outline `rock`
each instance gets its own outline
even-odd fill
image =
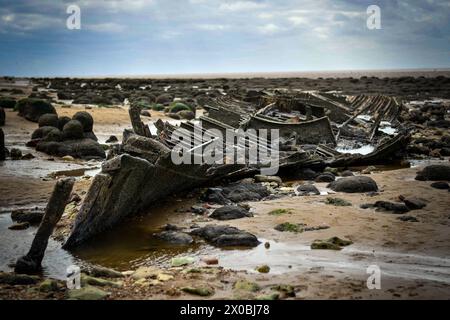
[[[255,268],[257,269],[254,269],[260,273],[269,273],[270,271],[270,267],[267,265],[262,265]]]
[[[336,250],[341,250],[343,246],[347,246],[352,244],[352,241],[346,240],[341,239],[337,237],[332,237],[332,238],[325,240],[315,240],[311,245],[311,249],[315,249]]]
[[[154,278],[157,276],[158,272],[158,270],[154,268],[150,267],[139,267],[136,271],[135,270],[131,276],[134,280],[137,280],[149,278]]]
[[[325,201],[325,203],[329,205],[340,206],[351,206],[352,204],[352,203],[344,199],[340,198],[327,197],[327,198]]]
[[[42,292],[48,292],[57,291],[58,289],[58,284],[56,280],[50,279],[46,279],[39,284],[39,291]]]
[[[163,282],[169,281],[175,278],[173,277],[175,276],[173,276],[169,274],[161,273],[157,275],[157,280]]]
[[[259,183],[254,183],[238,181],[227,186],[223,188],[221,192],[225,198],[231,201],[236,203],[246,201],[257,201],[262,199],[270,195],[270,193],[266,187]]]
[[[298,233],[303,231],[302,228],[302,226],[298,224],[293,224],[288,222],[284,222],[284,223],[279,224],[273,228],[276,230],[282,232],[291,232]]]
[[[149,111],[147,110],[141,110],[140,113],[141,116],[151,117],[151,115]]]
[[[164,231],[157,234],[156,235],[157,238],[161,240],[172,244],[181,245],[187,245],[193,243],[193,239],[189,234],[181,232],[175,231]]]
[[[214,290],[211,289],[206,287],[184,287],[180,289],[180,290],[187,293],[200,296],[210,296],[214,294]]]
[[[182,230],[182,228],[175,225],[169,224],[167,224],[163,226],[160,228],[164,231],[178,231]]]
[[[319,175],[315,178],[315,182],[331,182],[335,181],[335,176],[331,173],[324,173]]]
[[[112,135],[104,142],[107,143],[114,143],[118,142],[118,138],[116,136]]]
[[[1,106],[0,109],[0,126],[4,126],[5,125],[6,115],[4,110]]]
[[[375,202],[374,207],[375,207],[382,211],[391,211],[396,214],[402,214],[407,212],[410,211],[408,207],[403,203],[394,203],[386,201],[379,201]]]
[[[14,98],[6,97],[0,97],[0,107],[6,109],[12,109],[14,108],[16,104],[16,100]]]
[[[295,297],[296,295],[294,287],[290,285],[281,284],[273,287],[272,286],[272,290],[278,291],[285,297]]]
[[[94,266],[89,270],[89,274],[95,277],[117,278],[122,278],[124,275],[120,272],[109,268],[98,266]]]
[[[16,148],[12,148],[10,151],[10,157],[14,160],[20,160],[22,157],[22,152],[21,150]]]
[[[167,113],[166,115],[171,118],[176,120],[180,120],[181,119],[180,115],[179,115],[176,113]]]
[[[75,161],[75,158],[69,155],[65,155],[67,156],[63,156],[61,159],[65,161]]]
[[[328,187],[337,192],[354,193],[361,193],[365,192],[378,191],[378,187],[376,183],[372,178],[365,176],[356,176],[352,177],[347,177],[339,179],[329,184]]]
[[[200,260],[202,261],[208,265],[215,265],[219,263],[219,262],[218,258],[214,257],[204,257]]]
[[[369,166],[367,167],[360,172],[363,174],[370,174],[375,171],[377,171],[377,168],[374,166]]]
[[[195,229],[191,231],[192,235],[198,236],[215,245],[221,247],[234,246],[255,247],[260,243],[254,235],[231,226],[215,225],[207,225],[207,226],[200,228]]]
[[[278,300],[279,298],[279,294],[277,293],[272,293],[270,294],[260,295],[256,297],[256,300]]]
[[[79,140],[69,140],[62,142],[48,142],[42,141],[37,144],[36,149],[38,151],[44,152],[50,155],[62,157],[68,155],[69,155],[75,158],[96,159],[104,159],[106,156],[104,150],[99,143],[91,139],[83,139]]]
[[[93,126],[94,122],[93,118],[88,112],[84,111],[80,111],[80,112],[75,113],[72,118],[74,120],[76,120],[81,123],[82,127],[84,132],[92,132],[93,130]]]
[[[171,261],[171,265],[172,267],[176,267],[183,266],[191,264],[195,262],[195,258],[191,257],[173,257]]]
[[[408,209],[412,210],[416,210],[424,208],[427,205],[425,201],[421,199],[414,197],[410,197],[406,198],[403,196],[399,196],[399,199],[404,202]]]
[[[202,195],[202,199],[206,201],[223,205],[227,205],[231,203],[231,201],[226,198],[223,194],[221,188],[208,188],[204,194]]]
[[[44,114],[39,117],[38,124],[39,127],[43,127],[45,126],[58,128],[58,118],[57,114],[50,113],[48,114]]]
[[[265,242],[264,245],[266,249],[269,249],[270,247],[270,243],[269,242]]]
[[[11,218],[12,220],[20,223],[27,222],[31,224],[36,224],[40,223],[42,219],[44,214],[44,210],[30,210],[16,209],[18,210],[13,210],[11,214]]]
[[[318,189],[312,184],[302,184],[295,187],[294,186],[294,191],[297,196],[303,196],[316,195],[320,195],[320,193]]]
[[[221,220],[227,220],[238,219],[246,217],[252,217],[253,215],[247,210],[241,207],[237,206],[224,206],[213,211],[213,212],[209,217],[214,219]]]
[[[20,158],[23,160],[30,160],[35,158],[35,157],[34,155],[30,153],[27,153]]]
[[[50,126],[42,126],[44,127],[40,127],[33,132],[31,136],[32,139],[41,139],[47,136],[50,132],[54,130],[58,130],[57,128]]]
[[[334,175],[335,176],[339,175],[338,174],[338,168],[327,167],[322,171],[325,173],[330,173]]]
[[[245,280],[239,280],[235,282],[233,287],[234,287],[235,290],[240,290],[244,291],[255,292],[260,290],[260,286],[256,283]]]
[[[17,101],[16,107],[18,111],[18,115],[25,118],[30,121],[37,122],[42,115],[47,114],[56,114],[55,108],[48,102],[44,100],[36,99],[27,98]]]
[[[87,286],[79,289],[73,289],[68,291],[68,299],[73,300],[100,300],[104,299],[109,296],[109,293],[95,287],[91,286]]]
[[[156,97],[156,103],[159,104],[166,105],[170,104],[173,100],[173,97],[169,94],[162,94]]]
[[[450,166],[448,165],[430,165],[426,167],[422,170],[423,171],[418,172],[416,178],[414,179],[421,181],[450,181]]]
[[[22,274],[8,273],[4,272],[0,272],[0,284],[17,285],[30,285],[35,284],[39,281],[39,277]]]
[[[295,177],[300,180],[314,180],[317,175],[317,173],[311,169],[309,168],[305,168],[303,169],[298,170],[300,171],[295,172]]]
[[[85,132],[83,133],[83,137],[86,138],[91,139],[95,141],[98,141],[98,139],[96,135],[91,131],[89,132]],[[104,145],[102,145],[106,147],[108,146]]]
[[[67,116],[62,116],[58,118],[57,127],[60,131],[62,131],[64,127],[64,125],[68,123],[68,122],[72,119]]]
[[[30,223],[28,222],[23,222],[19,223],[16,223],[8,227],[8,229],[13,230],[22,230],[26,229],[30,227]]]
[[[449,184],[447,182],[443,181],[438,181],[436,182],[435,182],[430,185],[432,188],[444,190],[449,189]]]
[[[405,222],[418,222],[420,221],[416,218],[412,216],[404,215],[406,216],[403,216],[397,217],[397,219]]]
[[[105,286],[116,287],[116,288],[120,287],[124,284],[120,281],[116,282],[107,280],[90,276],[83,274],[81,276],[81,280],[82,286],[88,285],[99,286]]]
[[[62,135],[63,133],[63,139],[66,140],[72,140],[83,139],[84,137],[83,132],[83,127],[81,123],[77,120],[72,120],[70,121],[64,125]]]
[[[349,170],[346,170],[340,173],[341,178],[342,177],[349,177],[354,176],[353,172]]]
[[[195,113],[190,110],[182,110],[176,113],[182,119],[191,120],[195,118]]]
[[[194,205],[195,206],[191,206],[190,211],[193,213],[197,214],[202,215],[208,212],[208,210],[202,206]]]
[[[282,185],[282,181],[280,177],[276,176],[275,176],[256,175],[255,174],[254,178],[256,182],[263,182],[272,183],[272,182],[277,184],[278,186]]]

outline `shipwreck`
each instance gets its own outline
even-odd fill
[[[154,124],[158,133],[152,134],[148,126],[141,121],[138,107],[130,107],[130,117],[133,129],[124,131],[122,143],[108,155],[100,173],[95,176],[64,246],[69,249],[79,246],[106,230],[111,229],[126,217],[140,212],[157,201],[174,193],[206,185],[212,185],[224,179],[231,181],[253,176],[268,165],[259,159],[253,162],[248,159],[240,163],[225,160],[221,163],[174,164],[171,157],[172,152],[180,143],[191,152],[202,151],[211,143],[198,140],[195,135],[196,125],[200,124],[203,131],[213,129],[221,132],[254,129],[277,129],[280,135],[275,142],[279,153],[278,168],[279,175],[287,175],[301,168],[315,168],[322,169],[327,166],[342,167],[382,163],[390,159],[401,159],[409,138],[407,128],[403,128],[397,118],[402,109],[402,103],[391,97],[381,96],[364,96],[346,97],[337,95],[302,92],[289,93],[279,92],[261,92],[248,98],[232,94],[213,99],[206,97],[198,100],[198,104],[207,112],[195,120],[184,122],[178,127],[159,120]],[[352,154],[336,151],[337,145],[355,140],[376,146],[369,154]],[[187,139],[177,144],[170,138],[175,130],[182,130]],[[246,149],[256,142],[248,137],[234,146],[237,150]],[[389,136],[378,129],[386,122],[396,128],[395,134]],[[270,154],[274,142],[269,135],[264,146]],[[219,146],[224,150],[231,147],[225,142]]]

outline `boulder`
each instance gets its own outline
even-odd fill
[[[109,293],[95,287],[91,286],[85,286],[85,287],[78,289],[73,289],[68,291],[68,299],[73,300],[100,300],[105,299],[108,295],[109,297]]]
[[[319,174],[315,179],[315,182],[331,182],[335,181],[335,175],[331,173],[321,173],[323,174]]]
[[[173,97],[169,94],[162,94],[156,97],[156,102],[157,104],[168,105],[173,101]]]
[[[61,131],[57,128],[53,128],[53,129],[43,136],[42,141],[49,142],[58,142],[63,140],[63,135]],[[48,128],[47,126],[46,128]]]
[[[56,114],[50,113],[48,114],[43,114],[43,115],[39,117],[38,124],[39,127],[58,127],[58,117]]]
[[[165,242],[178,245],[187,245],[193,243],[193,238],[188,234],[183,232],[175,231],[162,231],[164,232],[157,233],[156,236],[159,239]]]
[[[405,203],[409,210],[416,210],[424,208],[427,205],[425,201],[421,199],[414,197],[407,197],[400,196],[399,199]]]
[[[276,176],[257,175],[256,176],[255,174],[255,178],[254,176],[256,182],[264,182],[271,183],[273,182],[279,184],[277,185],[282,185],[282,180],[280,177]]]
[[[439,181],[432,183],[430,186],[433,188],[443,190],[449,189],[449,184],[447,182],[443,181]]]
[[[213,211],[213,212],[209,217],[214,219],[221,220],[227,220],[238,219],[246,217],[252,217],[253,215],[247,210],[241,207],[237,206],[224,206]]]
[[[270,193],[266,187],[259,183],[255,183],[238,181],[227,186],[222,189],[222,193],[224,197],[231,201],[235,203],[245,201],[255,201],[260,200],[270,195]]]
[[[31,139],[41,139],[45,137],[48,133],[57,128],[50,126],[42,126],[44,127],[40,127],[35,130],[34,131],[31,136]]]
[[[177,111],[177,115],[179,115],[181,119],[191,120],[195,118],[195,113],[190,110],[182,110],[178,112]]]
[[[58,118],[57,128],[62,131],[63,129],[65,124],[69,122],[72,119],[66,116],[62,116]]]
[[[83,139],[84,137],[83,132],[84,132],[82,124],[77,120],[72,120],[70,121],[64,125],[63,130],[63,138],[66,140]]]
[[[10,155],[11,159],[16,160],[20,160],[22,157],[22,152],[21,150],[16,148],[12,148],[10,151]]]
[[[116,136],[112,135],[104,142],[107,143],[116,143],[118,142],[118,138]]]
[[[75,158],[94,159],[104,159],[106,156],[104,150],[99,143],[91,139],[82,139],[80,140],[69,140],[62,142],[50,142],[42,141],[37,144],[36,150],[46,153],[50,155],[62,157],[68,155],[69,155]]]
[[[82,125],[84,133],[85,132],[89,132],[93,131],[93,127],[94,121],[92,115],[85,111],[79,111],[73,115],[72,120],[76,120],[80,122]]]
[[[378,187],[376,183],[372,178],[365,176],[354,176],[352,177],[345,177],[337,180],[329,184],[328,187],[337,192],[354,193],[358,193],[378,191]]]
[[[450,165],[430,165],[426,167],[422,170],[423,171],[418,172],[415,178],[416,180],[423,181],[450,181]]]
[[[15,108],[16,102],[17,101],[13,98],[5,97],[0,97],[0,107],[6,109],[11,109]]]
[[[22,274],[0,272],[0,284],[17,285],[30,285],[35,284],[39,281],[39,277]]]
[[[303,168],[296,172],[295,173],[295,177],[300,180],[314,180],[317,175],[317,173],[311,169],[309,168]]]
[[[16,107],[18,111],[18,115],[25,118],[30,121],[37,122],[42,115],[47,114],[56,114],[56,111],[52,104],[45,100],[29,98],[25,98],[18,101]]]
[[[318,189],[312,184],[303,184],[296,186],[294,189],[295,194],[298,196],[318,195],[320,195],[320,193]]]
[[[215,245],[221,247],[228,247],[230,246],[235,247],[239,246],[250,247],[255,247],[260,243],[256,236],[245,231],[243,231],[237,228],[225,225],[207,225],[207,226],[200,228],[195,229],[191,231],[191,235],[198,236]]]

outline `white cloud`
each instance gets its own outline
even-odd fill
[[[277,33],[283,30],[284,29],[280,27],[275,24],[271,23],[263,26],[258,27],[258,31],[263,34],[269,35]]]
[[[267,5],[266,4],[249,1],[239,1],[235,2],[231,2],[223,3],[219,6],[219,10],[226,11],[236,12],[241,11],[246,11],[260,9],[267,7]]]
[[[199,24],[195,26],[198,29],[209,31],[222,31],[227,29],[231,26],[228,25],[216,24]]]
[[[292,24],[297,26],[298,25],[306,24],[308,21],[308,19],[302,16],[292,16],[287,19],[292,23]]]

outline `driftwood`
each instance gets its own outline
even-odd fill
[[[5,159],[5,147],[4,134],[2,129],[0,129],[0,161],[6,160]]]
[[[130,106],[129,110],[129,114],[133,129],[135,133],[136,134],[142,136],[151,138],[152,136],[148,126],[144,124],[141,120],[140,115],[140,108],[139,108],[135,106]]]
[[[48,244],[48,240],[52,233],[56,224],[60,220],[70,196],[75,180],[72,178],[68,178],[57,181],[49,201],[47,205],[45,213],[28,253],[24,256],[18,259],[15,268],[15,273],[35,273],[41,271],[41,264]]]

